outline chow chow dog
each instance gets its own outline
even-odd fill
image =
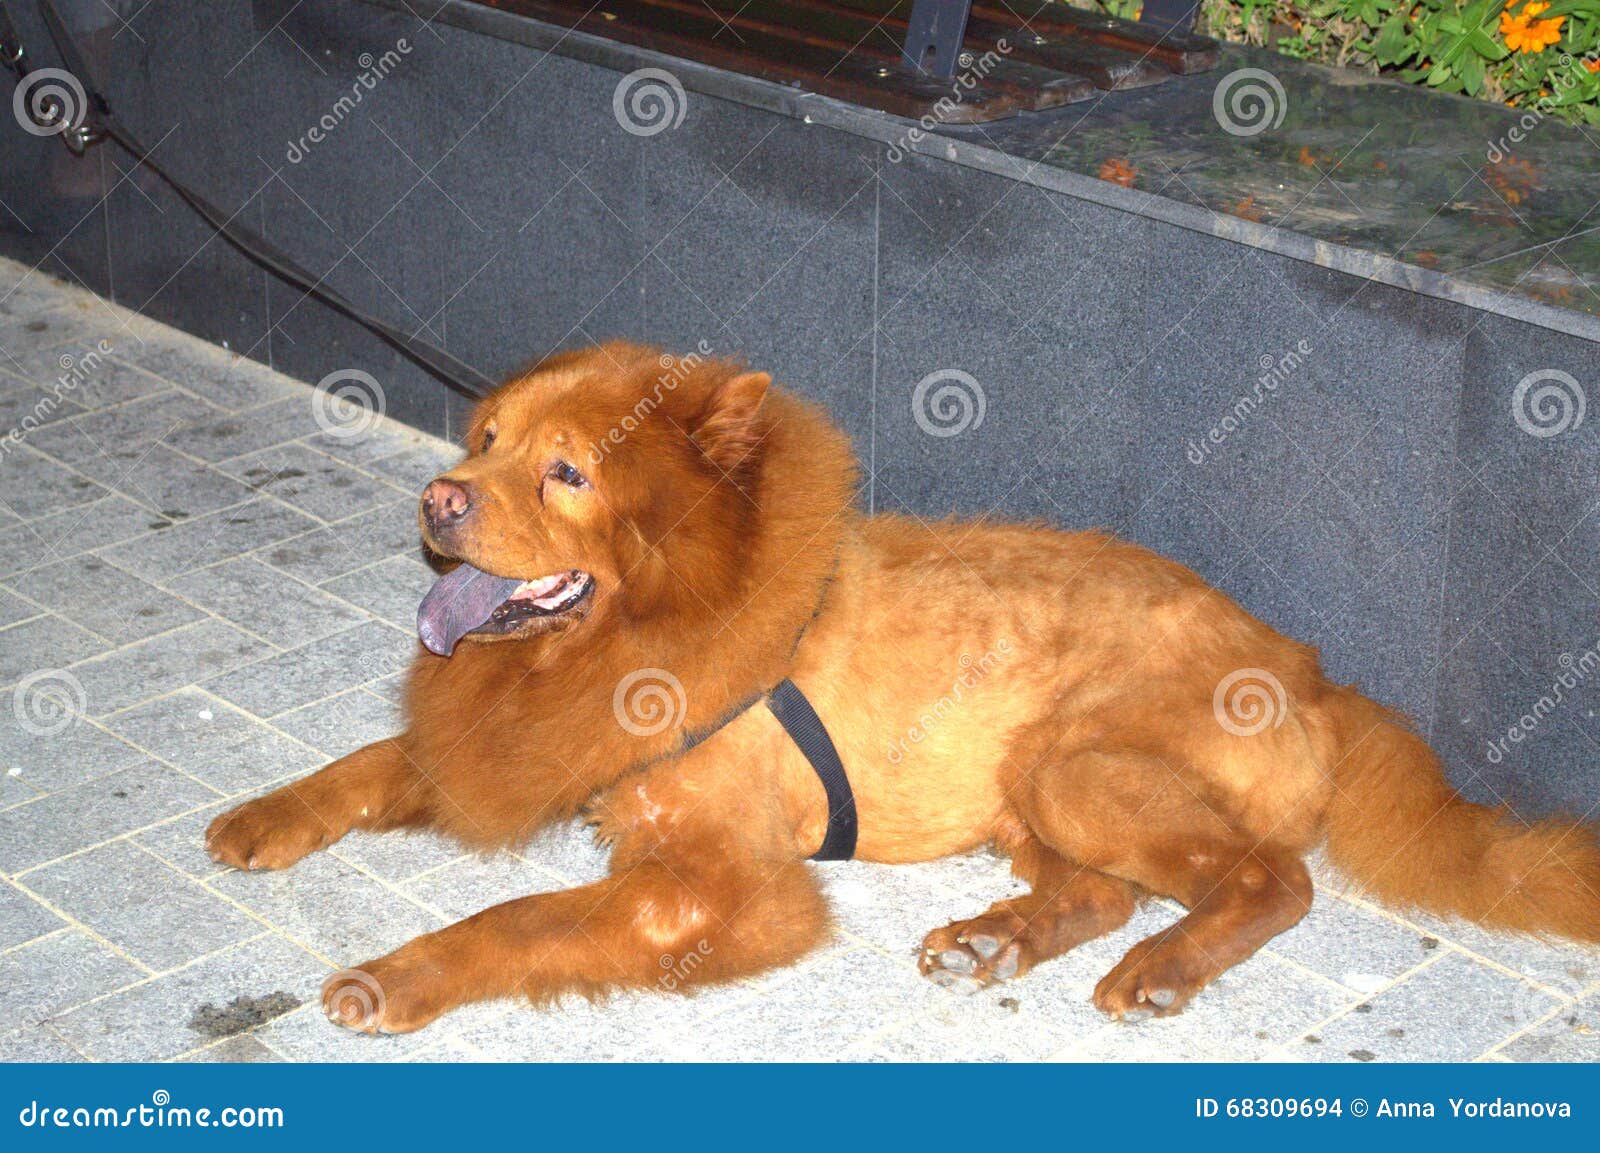
[[[823,782],[769,709],[745,706],[790,678],[826,724],[854,792],[861,860],[914,863],[993,844],[1032,890],[928,933],[918,957],[924,974],[958,991],[1002,983],[1123,924],[1147,896],[1173,897],[1188,914],[1132,948],[1092,993],[1101,1011],[1125,1022],[1178,1013],[1216,977],[1305,916],[1314,894],[1304,855],[1324,843],[1330,862],[1379,899],[1513,929],[1600,941],[1600,850],[1592,828],[1564,820],[1529,825],[1456,796],[1427,746],[1391,711],[1323,675],[1314,651],[1277,633],[1184,567],[1106,533],[861,513],[851,444],[821,410],[731,362],[612,343],[551,357],[499,389],[475,410],[464,460],[428,485],[419,502],[422,539],[450,568],[419,610],[420,649],[405,694],[405,731],[217,818],[206,834],[212,856],[239,869],[282,869],[353,830],[436,829],[479,851],[518,845],[543,826],[584,815],[613,854],[607,880],[502,903],[330,979],[322,994],[329,1017],[358,1031],[408,1032],[469,1001],[658,986],[661,955],[698,955],[680,986],[729,981],[796,960],[828,936],[829,913],[807,860],[824,841],[830,817]]]

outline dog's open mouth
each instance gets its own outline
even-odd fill
[[[596,586],[592,576],[580,570],[570,570],[528,581],[495,576],[464,563],[436,581],[423,600],[418,610],[418,633],[426,648],[440,656],[450,656],[459,640],[466,635],[505,635],[579,615]]]

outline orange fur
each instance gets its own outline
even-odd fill
[[[822,843],[827,803],[814,772],[765,709],[753,708],[689,751],[684,740],[787,675],[807,693],[833,735],[857,795],[862,859],[922,861],[995,841],[1035,891],[928,935],[921,965],[936,981],[968,987],[1003,980],[1122,923],[1144,893],[1171,895],[1189,909],[1179,925],[1136,945],[1094,993],[1102,1010],[1125,1019],[1176,1012],[1208,982],[1304,915],[1313,894],[1301,856],[1327,835],[1332,858],[1380,896],[1522,929],[1600,940],[1600,857],[1591,828],[1567,823],[1523,828],[1454,797],[1425,746],[1374,703],[1325,679],[1313,651],[1276,633],[1182,566],[1098,532],[860,514],[854,505],[856,466],[847,441],[821,411],[735,365],[616,344],[553,358],[502,388],[475,413],[466,460],[445,478],[473,493],[471,517],[430,541],[444,555],[520,580],[573,568],[592,574],[597,590],[583,610],[500,637],[469,636],[449,659],[420,652],[407,687],[407,731],[218,819],[207,834],[212,854],[237,867],[281,868],[353,828],[436,828],[480,849],[517,845],[542,826],[584,812],[613,851],[612,876],[593,885],[501,904],[362,966],[385,994],[375,1011],[330,984],[324,1002],[336,1021],[363,1029],[410,1030],[471,999],[661,984],[665,955],[677,990],[789,963],[825,937],[827,912],[803,860]],[[624,687],[665,672],[667,724],[623,724]],[[1265,673],[1267,722],[1223,723],[1228,685]],[[573,489],[548,480],[554,460],[579,465],[588,483]]]

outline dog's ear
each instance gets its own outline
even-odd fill
[[[758,414],[771,383],[770,375],[763,372],[748,372],[733,377],[719,385],[708,400],[691,434],[697,446],[725,472],[734,472],[759,443],[762,434]]]

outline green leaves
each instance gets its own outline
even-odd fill
[[[1600,0],[1553,0],[1532,21],[1559,20],[1559,42],[1540,51],[1510,50],[1501,18],[1505,12],[1518,22],[1530,0],[1203,0],[1203,31],[1223,39],[1271,47],[1284,54],[1391,76],[1397,79],[1523,107],[1538,103],[1546,114],[1578,123],[1600,125],[1600,74],[1588,72],[1585,61],[1600,60]],[[1131,0],[1070,0],[1113,10]]]

